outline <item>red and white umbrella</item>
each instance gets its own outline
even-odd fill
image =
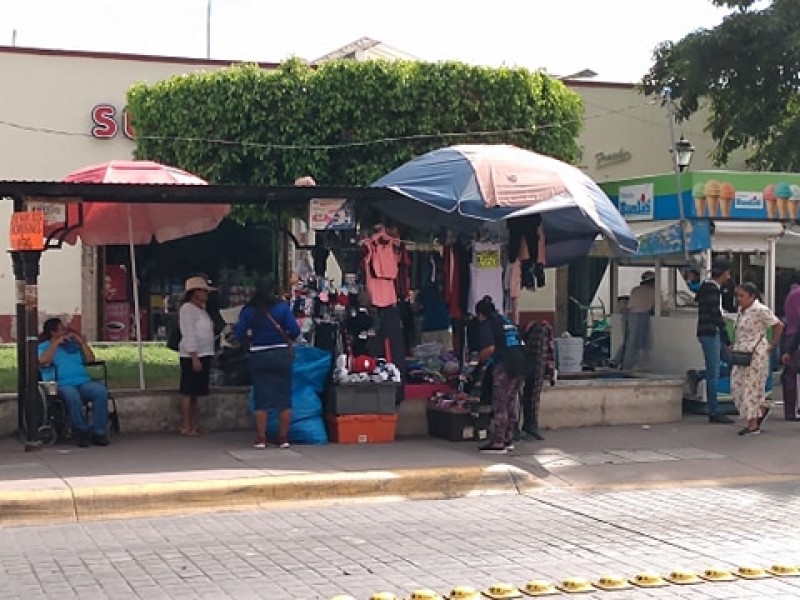
[[[170,204],[136,204],[96,202],[83,202],[83,221],[81,226],[67,235],[65,241],[73,245],[79,240],[88,245],[105,245],[128,244],[130,249],[134,296],[135,323],[140,362],[140,386],[144,390],[144,379],[139,316],[138,285],[134,246],[149,243],[154,239],[163,242],[213,230],[230,211],[230,204],[208,204],[190,206]],[[67,175],[62,181],[69,183],[173,184],[178,185],[207,185],[206,181],[192,174],[174,167],[150,161],[113,160],[109,162],[80,169]],[[77,222],[77,215],[72,212],[67,222]],[[70,205],[69,211],[78,211],[78,206]]]

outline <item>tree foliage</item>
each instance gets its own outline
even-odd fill
[[[773,0],[767,3],[750,0],[712,0],[717,5],[737,9],[713,29],[695,31],[677,42],[663,42],[654,52],[655,63],[642,81],[646,94],[660,93],[664,87],[670,87],[677,102],[676,113],[679,119],[685,119],[697,111],[703,101],[708,101],[710,112],[707,128],[717,145],[712,157],[718,165],[725,164],[732,152],[738,149],[746,150],[750,167],[760,170],[800,170],[800,102],[797,95],[800,90],[800,36],[797,25],[800,21],[800,0]]]
[[[312,175],[318,182],[331,185],[366,185],[417,155],[439,147],[460,143],[510,143],[572,162],[578,157],[577,135],[582,124],[583,109],[580,97],[561,83],[543,73],[514,68],[475,67],[453,62],[439,63],[336,60],[315,68],[292,58],[271,71],[252,65],[238,65],[219,71],[186,74],[150,85],[138,83],[128,91],[128,107],[137,135],[135,156],[177,165],[213,182],[249,185],[289,185],[299,176]],[[237,213],[257,220],[260,216],[241,207]],[[483,131],[506,131],[484,136]],[[457,137],[443,134],[465,133]]]

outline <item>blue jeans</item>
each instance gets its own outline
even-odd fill
[[[720,335],[712,336],[697,336],[703,351],[705,366],[705,371],[699,373],[700,377],[705,379],[706,385],[706,399],[710,416],[718,416],[720,412],[717,396],[717,389],[720,372],[720,365],[723,349]]]
[[[90,381],[76,386],[70,385],[58,385],[59,395],[66,405],[67,413],[75,433],[88,433],[90,428],[85,419],[83,408],[84,402],[92,402],[92,422],[91,432],[98,435],[106,435],[108,418],[108,393],[106,389],[100,382]]]

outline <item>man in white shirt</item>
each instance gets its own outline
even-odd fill
[[[632,289],[629,298],[627,307],[628,313],[628,319],[627,334],[625,342],[625,351],[622,365],[624,370],[632,370],[636,368],[639,362],[639,353],[649,346],[650,321],[655,305],[655,273],[649,270],[642,273],[640,284]]]

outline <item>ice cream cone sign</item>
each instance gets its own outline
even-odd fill
[[[720,183],[716,180],[710,180],[705,183],[704,191],[706,200],[706,204],[709,217],[713,218],[717,215],[720,191]]]
[[[736,191],[733,185],[727,182],[720,185],[720,200],[721,218],[729,218],[731,215],[731,210]]]
[[[776,215],[777,203],[777,198],[775,194],[775,185],[770,184],[765,188],[763,193],[767,211],[767,219],[774,219]]]
[[[792,193],[790,186],[786,183],[782,182],[775,185],[775,194],[777,201],[778,214],[780,220],[785,220],[789,219],[789,203]]]
[[[790,214],[789,216],[792,221],[796,221],[798,217],[798,207],[800,204],[800,186],[796,185],[791,185],[790,188],[792,192],[792,195],[789,202],[789,208]]]
[[[694,200],[695,210],[695,215],[697,218],[701,218],[705,216],[705,183],[698,183],[693,186],[692,192]]]

